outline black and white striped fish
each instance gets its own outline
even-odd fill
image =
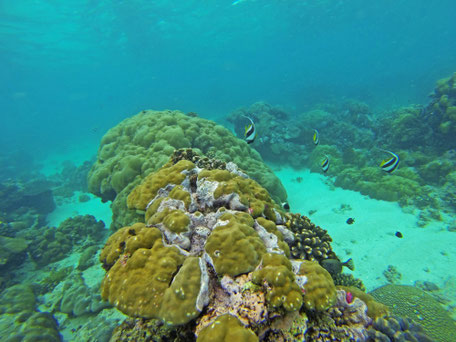
[[[386,159],[381,162],[380,167],[382,170],[388,173],[392,173],[393,172],[397,169],[400,159],[398,155],[393,152],[386,150],[381,149],[383,151],[390,154],[391,156],[391,158]]]
[[[245,126],[245,131],[244,135],[245,137],[245,141],[249,144],[253,143],[256,137],[256,129],[254,123],[252,119],[246,116],[243,116],[248,119],[251,123],[250,125]]]
[[[318,130],[314,129],[313,141],[315,145],[318,145],[319,143],[319,134]]]
[[[330,165],[329,158],[328,156],[325,156],[325,159],[322,161],[321,166],[322,169],[325,174],[328,170]]]

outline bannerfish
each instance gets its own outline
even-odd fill
[[[397,168],[400,160],[398,155],[390,151],[386,150],[381,150],[383,151],[390,154],[391,156],[391,158],[383,160],[380,165],[380,168],[384,171],[388,173],[390,173],[394,172]]]
[[[350,258],[345,262],[341,262],[340,260],[336,259],[325,259],[321,262],[321,266],[327,270],[331,275],[337,275],[341,273],[344,266],[345,267],[346,267],[352,271],[354,271],[355,268],[353,260]]]
[[[397,231],[395,234],[395,236],[399,238],[403,238],[403,234],[401,232]]]
[[[314,129],[313,141],[315,145],[318,145],[319,143],[319,134],[318,130]]]
[[[325,159],[322,161],[321,166],[322,169],[325,174],[328,170],[330,165],[329,158],[328,156],[325,156]]]
[[[289,211],[290,209],[289,203],[288,202],[284,202],[282,203],[282,207],[285,211]]]
[[[250,117],[244,116],[244,117],[248,119],[251,123],[250,125],[245,126],[245,131],[244,135],[245,137],[245,141],[249,144],[253,143],[256,137],[256,129],[254,123]]]
[[[346,223],[350,225],[354,223],[355,221],[355,219],[350,217],[350,219],[349,217],[346,221]]]

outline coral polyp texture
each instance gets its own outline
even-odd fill
[[[112,228],[116,229],[139,221],[143,216],[127,209],[125,203],[126,198],[134,187],[139,184],[145,177],[165,164],[176,149],[194,148],[199,154],[218,159],[218,166],[223,169],[225,162],[234,162],[252,178],[268,191],[275,200],[280,201],[286,200],[286,192],[280,181],[262,160],[259,154],[244,141],[235,137],[229,130],[209,120],[187,115],[179,111],[157,111],[145,110],[134,116],[126,119],[108,131],[102,139],[99,149],[97,159],[89,174],[88,185],[90,192],[102,198],[103,201],[113,201],[113,219]],[[164,179],[165,182],[177,182],[180,180]],[[150,184],[150,191],[154,190],[154,185]],[[200,163],[204,163],[204,158],[199,158]]]
[[[435,298],[419,288],[412,286],[390,284],[381,287],[371,292],[370,293],[375,300],[384,304],[390,307],[393,314],[398,315],[411,320],[416,324],[421,325],[425,333],[435,341],[444,342],[454,341],[456,334],[456,324],[445,309]],[[378,324],[385,324],[385,322],[378,321]]]
[[[312,224],[306,217],[284,212],[263,187],[251,179],[234,164],[197,156],[193,150],[175,152],[168,162],[130,189],[130,193],[126,198],[129,209],[144,217],[141,221],[121,228],[110,236],[99,256],[106,273],[101,288],[101,297],[137,321],[127,321],[115,331],[116,341],[123,341],[143,330],[142,336],[184,336],[187,341],[190,332],[197,341],[230,341],[234,339],[249,341],[294,341],[298,340],[319,341],[339,340],[348,341],[367,341],[373,319],[368,311],[379,304],[359,289],[343,288],[337,289],[330,273],[318,263],[328,258],[337,258],[331,249],[329,236],[325,230]],[[383,318],[389,313],[376,310],[381,313],[372,317]],[[303,258],[294,258],[293,254],[302,254]],[[288,244],[298,248],[290,251]]]
[[[239,320],[235,317],[229,314],[224,314],[226,315],[219,316],[212,324],[205,328],[201,331],[198,337],[197,342],[210,342],[215,341],[228,342],[233,341],[252,342],[259,341],[257,335],[250,330],[244,327]]]

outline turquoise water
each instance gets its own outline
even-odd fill
[[[434,2],[419,0],[368,2],[360,0],[271,1],[251,0],[224,1],[104,1],[0,0],[0,236],[3,246],[0,259],[1,318],[1,341],[11,337],[24,338],[35,324],[47,341],[107,341],[113,328],[127,317],[99,299],[99,285],[105,274],[97,257],[108,236],[127,221],[115,217],[123,204],[110,205],[125,186],[159,168],[166,160],[139,152],[140,138],[122,141],[113,155],[97,153],[108,130],[143,110],[177,110],[222,124],[240,139],[234,140],[211,128],[205,143],[181,126],[184,134],[173,138],[155,133],[146,147],[169,156],[175,147],[193,147],[212,157],[224,159],[243,156],[241,168],[248,170],[247,149],[253,149],[248,158],[262,158],[277,176],[289,196],[280,196],[281,188],[251,176],[270,191],[278,204],[288,200],[292,212],[299,212],[327,230],[333,239],[333,248],[341,262],[353,257],[357,268],[351,274],[364,281],[367,292],[388,283],[416,286],[435,298],[449,317],[455,318],[455,255],[456,127],[456,66],[456,2],[448,0]],[[103,163],[113,163],[105,182],[97,191],[92,175],[88,178],[91,167]],[[400,158],[399,168],[389,175],[377,166],[388,156],[381,149],[395,152]],[[252,118],[258,130],[255,142],[246,147],[243,127],[249,123],[242,115]],[[153,125],[133,128],[143,138],[154,131]],[[141,155],[139,166],[116,157]],[[319,166],[326,155],[331,163],[326,173]],[[321,137],[318,146],[311,141],[315,128]],[[206,122],[196,121],[197,129],[206,130]],[[35,323],[40,316],[51,328]],[[436,327],[451,332],[451,324]],[[223,150],[239,143],[239,150]],[[351,217],[356,220],[352,226],[345,222]],[[126,173],[110,177],[120,170]]]

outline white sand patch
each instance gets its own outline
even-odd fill
[[[355,261],[355,276],[362,279],[368,291],[387,283],[383,273],[391,264],[402,274],[400,284],[412,285],[416,280],[431,281],[442,287],[444,281],[455,272],[456,260],[456,233],[447,231],[445,222],[432,221],[424,229],[417,226],[417,215],[404,212],[398,203],[375,200],[356,192],[332,187],[325,183],[325,176],[304,170],[298,171],[288,168],[283,168],[275,174],[280,178],[288,193],[291,212],[297,212],[310,217],[313,222],[328,231],[333,240],[332,247],[342,261],[350,257]],[[349,226],[345,221],[350,217],[355,218],[355,223]],[[342,204],[350,206],[351,210],[340,210]],[[404,234],[402,239],[395,236],[396,230]],[[300,183],[292,180],[299,176],[304,180]],[[309,216],[309,210],[317,211]]]
[[[84,193],[89,196],[90,200],[86,202],[79,202],[79,198],[80,192],[75,192],[75,195],[70,199],[61,205],[57,206],[56,209],[47,216],[48,225],[57,227],[61,222],[70,217],[78,215],[93,215],[98,220],[103,220],[108,229],[112,220],[112,214],[110,206],[110,203],[102,203],[100,199],[91,194]]]

